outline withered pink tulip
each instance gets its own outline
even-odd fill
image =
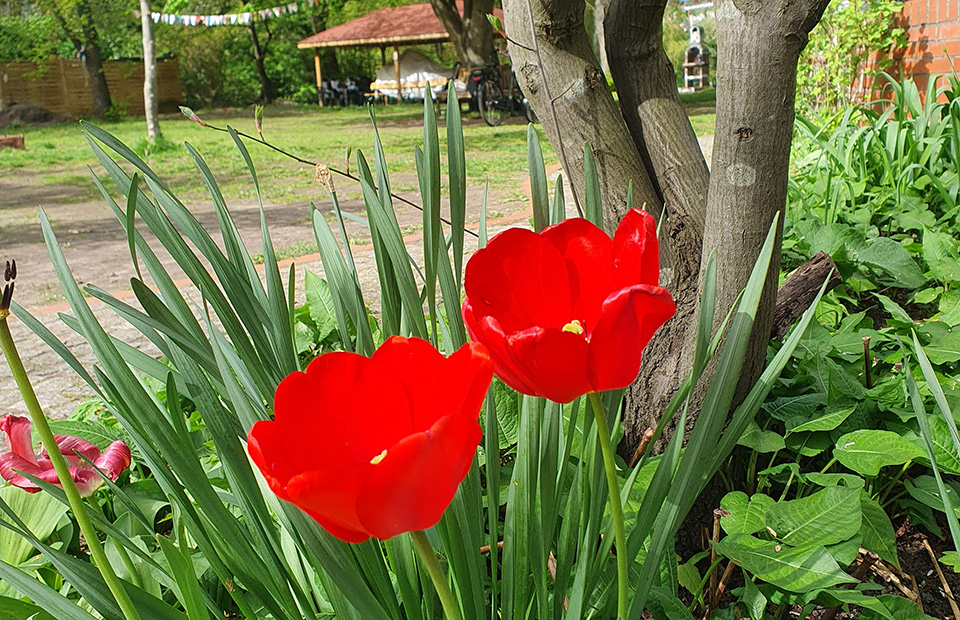
[[[30,419],[14,415],[7,415],[0,418],[0,432],[4,432],[9,452],[0,456],[0,476],[9,483],[31,493],[38,492],[41,487],[17,472],[22,472],[60,487],[60,482],[46,451],[42,449],[39,456],[35,453],[31,438],[32,423]],[[122,441],[114,441],[102,454],[98,447],[79,437],[64,435],[53,435],[58,447],[68,464],[69,470],[81,496],[90,496],[102,485],[103,479],[86,460],[77,455],[82,454],[110,479],[115,480],[131,463],[131,453],[128,446]]]

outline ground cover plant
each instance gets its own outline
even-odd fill
[[[49,343],[98,392],[108,413],[102,438],[121,433],[134,455],[131,472],[88,501],[22,472],[54,498],[69,503],[76,522],[55,541],[3,502],[3,527],[28,541],[44,558],[0,566],[5,581],[57,618],[203,617],[209,614],[255,618],[384,617],[640,617],[648,610],[678,618],[689,614],[678,595],[673,537],[689,507],[745,429],[814,314],[809,311],[744,403],[727,416],[774,243],[772,232],[739,306],[726,320],[726,341],[711,333],[713,289],[706,287],[695,371],[664,416],[685,415],[685,401],[696,389],[707,360],[718,359],[694,433],[684,450],[677,434],[663,455],[646,455],[634,469],[614,457],[612,444],[619,436],[619,403],[631,368],[612,364],[629,332],[638,348],[670,313],[649,314],[638,301],[657,290],[656,230],[650,216],[635,211],[612,240],[586,220],[563,221],[563,194],[535,195],[537,231],[558,224],[518,245],[489,240],[481,225],[479,263],[501,263],[506,300],[497,301],[489,283],[471,290],[471,266],[461,282],[465,165],[461,127],[456,113],[446,118],[451,228],[446,232],[439,219],[441,150],[431,106],[425,107],[423,141],[415,156],[424,210],[424,254],[413,264],[392,218],[389,169],[375,132],[372,170],[361,151],[356,160],[381,277],[381,308],[377,316],[370,315],[356,281],[350,248],[339,248],[332,233],[344,220],[312,218],[327,281],[312,279],[308,322],[293,306],[291,293],[297,274],[280,277],[267,228],[263,227],[265,282],[237,237],[214,177],[197,151],[194,159],[219,214],[225,245],[222,251],[153,170],[115,137],[91,125],[85,129],[105,175],[94,178],[130,239],[131,256],[148,277],[133,280],[138,309],[90,285],[82,292],[71,276],[50,224],[41,216],[49,249],[72,310],[65,322],[88,338],[100,362],[85,369],[55,337],[14,302],[11,310]],[[270,491],[279,472],[265,459],[253,468],[243,442],[250,428],[282,414],[273,394],[283,377],[302,369],[324,346],[343,349],[312,361],[378,356],[402,334],[456,358],[469,332],[486,344],[502,378],[525,395],[495,383],[482,415],[484,437],[442,519],[425,534],[347,544],[328,534],[360,517],[302,512]],[[101,299],[154,342],[165,356],[158,361],[105,335],[83,294]],[[588,337],[593,343],[579,388],[559,394],[542,386],[568,383],[536,360],[581,349]],[[200,299],[184,298],[133,221],[141,220],[199,287]],[[495,331],[521,329],[530,320],[550,337],[540,346],[500,349]],[[362,409],[364,399],[379,398],[379,386],[341,392],[342,406],[360,406],[362,417],[390,415],[384,408]],[[541,238],[563,245],[563,262],[536,269],[537,261],[511,254],[514,248],[545,257]],[[539,143],[531,126],[527,153],[534,177],[544,175]],[[387,466],[404,441],[373,454],[364,467]],[[301,347],[295,325],[317,330],[318,347]],[[242,139],[232,134],[257,188],[258,175]],[[583,269],[563,302],[562,273]],[[530,278],[556,280],[548,295],[526,285]],[[587,220],[600,221],[599,199],[585,202]],[[431,525],[433,517],[396,529],[378,530],[386,535]],[[289,458],[315,449],[305,432]],[[444,380],[426,400],[449,394],[452,382]],[[520,304],[504,315],[480,310],[504,304]],[[461,285],[465,287],[472,310],[461,315]],[[402,476],[403,483],[429,489],[431,482]],[[95,558],[93,566],[78,541],[77,527]],[[17,282],[15,265],[8,273],[8,294]],[[606,255],[610,279],[597,279]],[[572,303],[561,325],[552,315]],[[560,404],[532,396],[543,393],[568,403]]]

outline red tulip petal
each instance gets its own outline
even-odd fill
[[[291,452],[285,446],[286,437],[282,433],[279,424],[274,421],[258,421],[252,426],[248,436],[248,451],[251,458],[263,475],[272,491],[280,498],[289,501],[286,491],[287,482],[302,471],[294,465]]]
[[[109,445],[107,449],[94,461],[94,465],[99,469],[111,480],[116,480],[119,475],[131,465],[131,453],[129,447],[122,441],[115,441]]]
[[[641,284],[619,291],[611,296],[604,304],[599,322],[591,335],[588,361],[589,379],[594,391],[602,391],[626,387],[635,379],[639,371],[642,351],[658,328],[676,312],[676,305],[668,292],[660,287]]]
[[[81,438],[67,435],[54,435],[55,442],[70,467],[88,467],[87,463],[78,456],[78,452],[83,455],[88,459],[92,461],[96,460],[100,455],[100,451],[98,447],[91,443]],[[41,449],[41,458],[49,458],[46,449]]]
[[[531,330],[508,337],[507,348],[509,353],[530,379],[535,395],[544,397],[559,403],[566,403],[591,390],[591,385],[588,379],[587,368],[588,345],[583,335],[552,328],[539,330]]]
[[[81,497],[87,497],[93,494],[103,483],[102,477],[95,471],[88,469],[71,468],[70,470],[76,486]],[[60,484],[55,472],[46,472],[46,474],[52,474],[52,478],[51,482],[60,487]]]
[[[389,450],[381,462],[373,466],[357,502],[357,511],[365,529],[377,538],[387,539],[407,531],[428,529],[437,523],[469,470],[482,435],[479,424],[473,416],[453,414],[442,418],[429,430],[409,436]]]
[[[357,533],[365,531],[357,516],[357,498],[372,466],[369,462],[332,469],[308,471],[291,478],[286,488],[289,501],[312,514],[330,522],[336,527],[327,530],[336,537],[339,533],[333,530],[345,530]]]
[[[264,454],[268,461],[274,458],[289,458],[301,472],[350,463],[368,463],[370,459],[412,432],[410,407],[405,389],[391,372],[369,358],[350,353],[337,352],[323,355],[312,362],[305,373],[293,373],[281,382],[275,397],[276,422],[281,427],[282,449],[289,454],[285,456]]]
[[[32,423],[30,419],[25,417],[9,414],[0,418],[0,432],[6,433],[6,442],[10,452],[32,463],[36,464],[37,460],[32,443],[31,431],[32,429]]]
[[[486,317],[478,324],[472,314],[467,316],[467,302],[464,307],[465,322],[472,338],[484,344],[493,363],[494,372],[502,381],[515,390],[524,394],[535,395],[535,390],[532,384],[507,348],[506,336],[495,317]]]
[[[573,302],[573,311],[564,324],[575,319],[584,321],[588,331],[596,325],[604,300],[615,289],[613,277],[613,243],[606,233],[586,219],[579,218],[566,220],[543,231],[542,236],[553,244],[565,259],[570,277],[570,291]]]
[[[40,490],[37,485],[23,476],[15,472],[24,472],[38,477],[43,473],[43,469],[36,463],[28,461],[18,454],[9,452],[0,456],[0,477],[10,484],[29,492],[36,492]]]
[[[359,543],[364,542],[372,536],[365,531],[360,531],[347,528],[341,526],[320,514],[314,511],[300,508],[306,513],[314,519],[324,529],[329,533],[339,539],[349,543]]]
[[[656,233],[657,223],[653,216],[646,212],[631,208],[622,220],[614,236],[613,247],[614,278],[616,288],[623,288],[637,284],[647,284],[655,286],[659,283],[659,251]]]
[[[536,326],[561,327],[573,319],[569,279],[566,263],[554,245],[533,231],[515,228],[506,230],[493,238],[486,247],[477,251],[469,260],[466,268],[464,282],[466,297],[477,320],[490,316],[497,318],[506,333],[510,333]]]
[[[395,337],[389,339],[374,353],[373,360],[389,369],[407,389],[412,411],[412,431],[417,432],[429,429],[439,418],[452,413],[463,412],[476,417],[492,378],[492,363],[484,347],[478,343],[469,343],[447,358],[422,339]]]

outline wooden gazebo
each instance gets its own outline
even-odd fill
[[[399,49],[403,46],[446,43],[450,41],[450,36],[434,13],[430,3],[381,8],[366,15],[315,34],[297,43],[300,49],[314,49],[314,64],[318,91],[322,88],[320,53],[321,48],[341,48],[356,47],[379,48],[381,52],[381,62],[386,65],[386,48],[392,46],[398,98],[399,102],[403,87],[400,74]],[[502,11],[494,8],[494,14],[502,19]],[[457,2],[458,11],[462,14],[463,10],[462,2]]]

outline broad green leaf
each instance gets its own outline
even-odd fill
[[[828,432],[804,432],[788,434],[785,438],[786,448],[802,456],[810,457],[820,454],[833,445]]]
[[[869,241],[866,247],[860,250],[858,254],[859,260],[878,270],[882,271],[892,279],[892,283],[901,288],[912,289],[920,288],[927,280],[918,266],[907,250],[897,242],[887,237],[877,237]]]
[[[802,547],[817,544],[826,546],[850,539],[859,531],[861,524],[860,489],[834,486],[828,487],[809,496],[798,499],[778,502],[768,509],[766,515],[766,525],[783,543],[798,547]]]
[[[827,474],[816,472],[812,473],[804,474],[804,478],[809,482],[824,487],[836,486],[843,483],[844,487],[861,489],[865,487],[865,480],[857,475],[839,473],[831,474]]]
[[[923,349],[931,363],[938,365],[960,361],[960,329],[950,329],[943,337],[933,340],[927,345],[923,347]]]
[[[934,277],[941,282],[960,282],[960,262],[957,258],[956,243],[950,235],[930,230],[924,230],[922,244],[922,252],[923,258]]]
[[[738,490],[725,495],[720,504],[721,509],[728,513],[721,516],[721,526],[727,534],[753,534],[764,530],[767,510],[776,503],[772,498],[761,493],[757,493],[750,497]]]
[[[960,290],[956,289],[949,289],[944,292],[940,298],[938,308],[939,312],[934,318],[951,326],[951,327],[960,324]]]
[[[98,420],[75,421],[71,420],[50,420],[50,428],[54,433],[79,437],[95,445],[103,451],[112,443],[118,440],[127,440],[128,438],[120,428],[106,424]]]
[[[897,303],[890,298],[879,293],[872,293],[881,303],[884,308],[891,316],[896,321],[908,325],[913,325],[914,322],[907,312]]]
[[[940,491],[935,478],[928,475],[923,475],[905,481],[904,484],[907,491],[914,499],[940,512],[944,512],[944,506]],[[955,483],[944,481],[946,491],[949,496],[954,513],[960,519],[960,496]]]
[[[772,417],[784,421],[793,419],[800,420],[807,420],[821,406],[825,405],[827,401],[827,395],[823,393],[814,393],[797,396],[780,397],[766,403],[762,406]]]
[[[838,543],[824,546],[840,567],[848,566],[853,563],[858,556],[862,541],[862,537],[858,534],[849,539]]]
[[[709,554],[706,552],[700,552],[692,557],[686,563],[680,564],[677,568],[677,575],[678,583],[690,593],[695,595],[699,592],[702,576],[696,564]]]
[[[833,456],[844,466],[864,476],[873,477],[878,475],[880,468],[891,465],[900,465],[924,456],[924,451],[898,434],[891,431],[866,429],[852,432],[842,436],[837,441]]]
[[[785,449],[784,438],[774,431],[763,430],[752,420],[737,443],[760,453],[769,453],[776,452]]]
[[[0,487],[0,497],[40,540],[45,540],[53,534],[60,520],[69,509],[47,493],[28,493],[14,486]],[[26,540],[6,527],[0,527],[0,560],[14,566],[18,565],[36,553],[35,548]],[[0,520],[7,520],[4,515],[0,512]]]
[[[796,418],[791,418],[786,421],[786,425],[787,433],[793,433],[809,431],[829,431],[835,429],[855,411],[855,407],[847,407],[843,408],[830,408],[821,416],[811,420],[801,421]]]
[[[885,616],[873,610],[868,609],[864,609],[860,616],[861,620],[879,620],[891,617],[896,618],[896,620],[936,620],[925,614],[918,609],[917,605],[908,599],[900,596],[890,595],[881,595],[876,599],[884,605],[890,614],[890,616]]]
[[[785,590],[797,593],[804,593],[844,583],[857,583],[855,579],[843,572],[838,564],[822,546],[797,548],[761,540],[747,534],[733,534],[715,544],[717,551],[754,576]]]
[[[764,614],[767,603],[767,599],[756,586],[752,579],[747,578],[745,582],[745,587],[741,600],[746,607],[749,613],[751,618],[760,620],[764,618]]]
[[[949,567],[956,573],[960,573],[960,554],[956,551],[945,551],[939,560],[941,564]]]
[[[937,466],[941,471],[960,476],[960,459],[952,439],[947,422],[942,417],[929,416],[929,422],[930,438],[932,442],[933,451]],[[919,446],[923,445],[923,439],[919,437],[915,443]],[[924,457],[924,461],[929,460]]]
[[[880,505],[865,492],[861,492],[860,500],[861,502],[862,518],[860,532],[863,547],[875,553],[884,560],[899,567],[896,545],[895,531],[889,518]]]

